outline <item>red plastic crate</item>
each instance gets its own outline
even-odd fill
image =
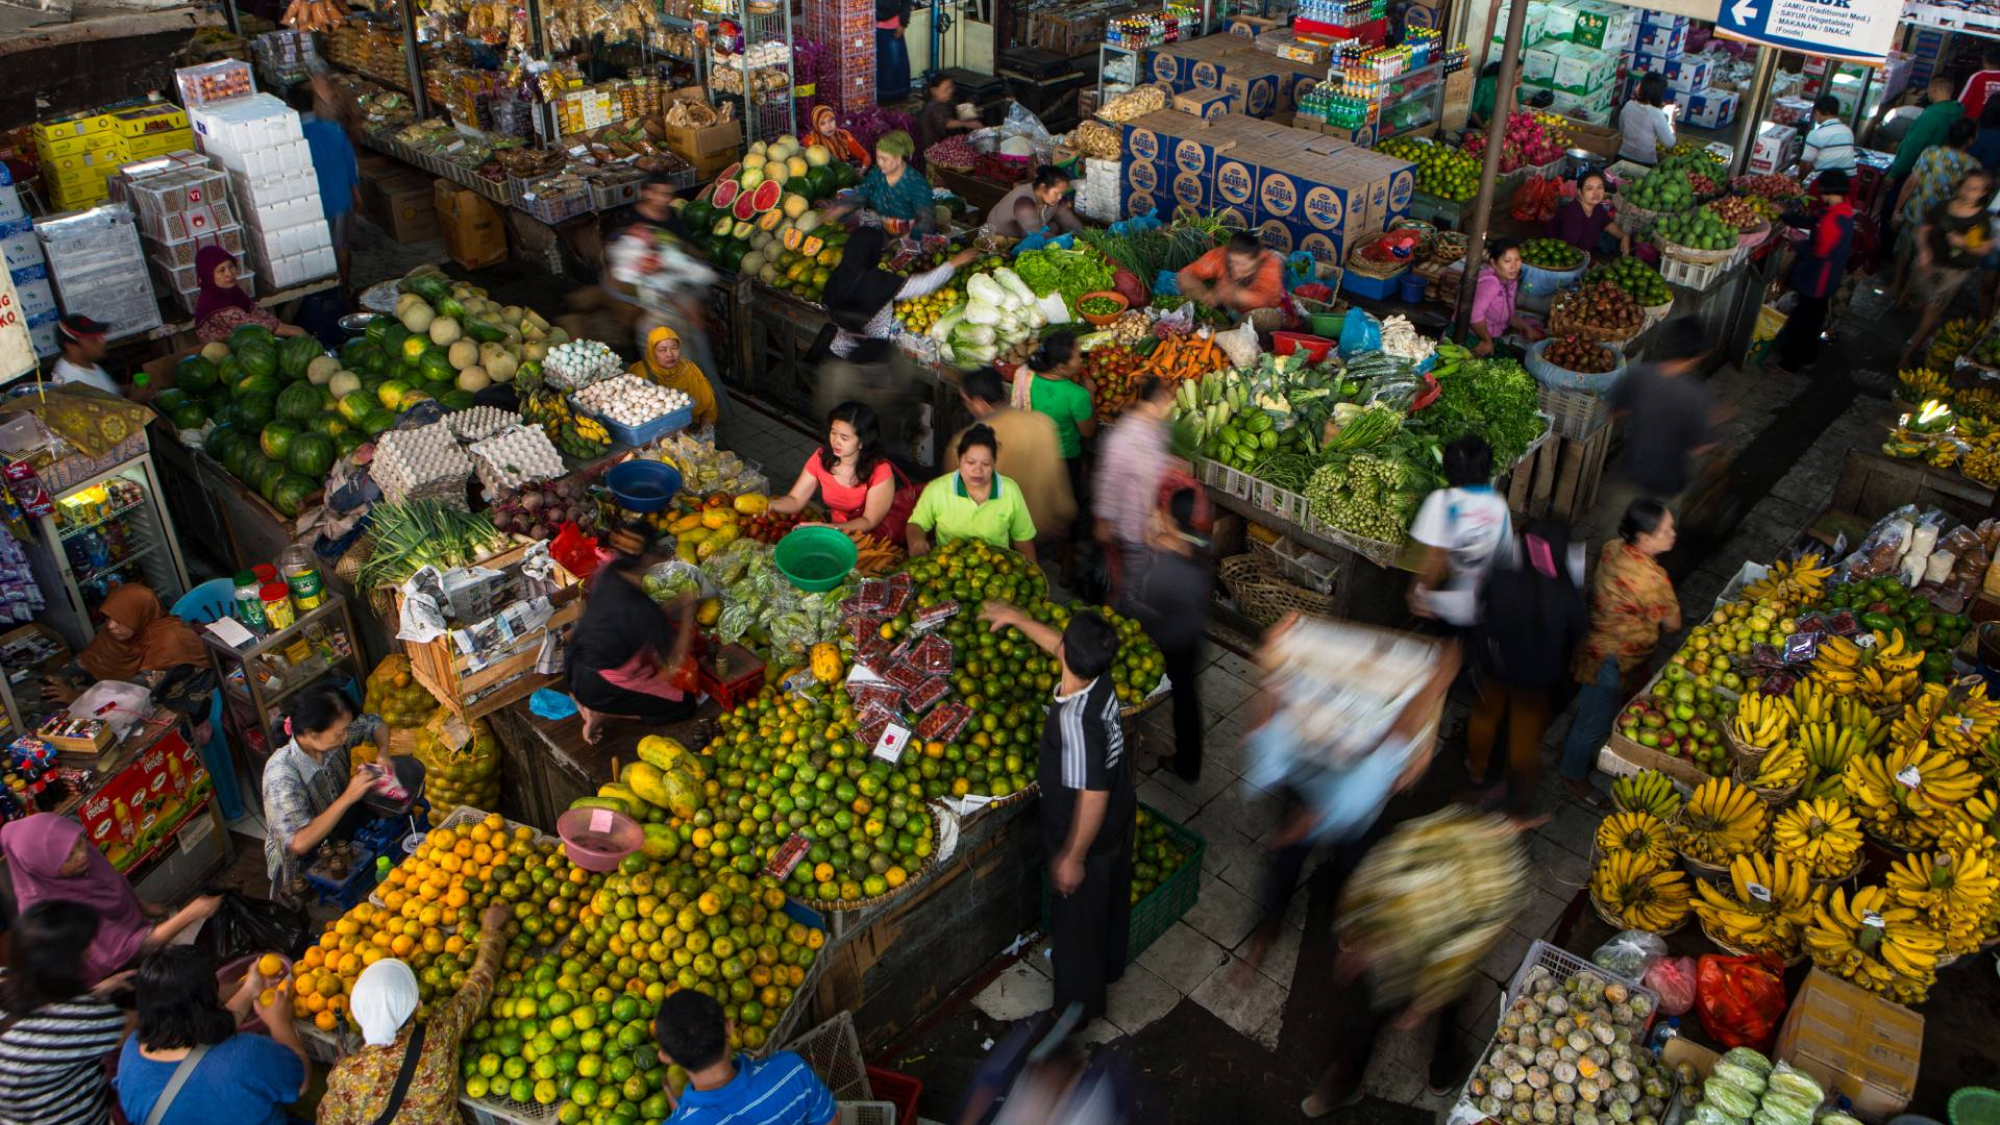
[[[870,1065],[865,1068],[874,1100],[891,1102],[896,1108],[895,1125],[914,1125],[919,1119],[918,1106],[923,1088],[921,1080],[901,1073]]]
[[[765,664],[746,648],[733,644],[702,654],[697,663],[697,680],[702,690],[717,701],[723,710],[732,710],[756,695],[764,685]],[[726,683],[717,675],[716,660],[718,656],[726,657],[734,673]]]

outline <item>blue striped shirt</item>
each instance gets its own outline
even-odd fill
[[[679,1125],[829,1125],[839,1113],[832,1094],[798,1054],[782,1051],[760,1062],[739,1054],[735,1060],[737,1075],[721,1088],[704,1091],[688,1087],[669,1121]]]

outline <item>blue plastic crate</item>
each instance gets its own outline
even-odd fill
[[[668,434],[687,427],[692,421],[692,405],[688,406],[655,419],[639,427],[627,426],[578,406],[572,398],[571,404],[578,414],[594,419],[604,426],[607,432],[616,443],[632,447],[640,447],[651,444]]]
[[[1341,280],[1341,291],[1367,299],[1376,300],[1391,299],[1397,295],[1402,276],[1408,272],[1407,268],[1385,278],[1367,276],[1352,270],[1346,271]]]
[[[337,882],[309,871],[305,878],[320,903],[336,905],[345,910],[351,908],[367,896],[375,886],[375,855],[371,854],[351,868],[347,879]]]

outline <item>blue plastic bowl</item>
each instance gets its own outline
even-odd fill
[[[606,475],[606,482],[621,507],[635,513],[651,513],[666,508],[681,489],[682,479],[677,469],[661,461],[636,459],[613,466]]]

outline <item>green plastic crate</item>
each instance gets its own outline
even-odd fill
[[[1141,803],[1139,807],[1166,827],[1169,838],[1189,856],[1181,867],[1155,887],[1151,893],[1131,906],[1126,964],[1132,963],[1194,905],[1198,897],[1206,841],[1201,835],[1163,815],[1159,811]],[[1049,929],[1051,892],[1045,867],[1042,878],[1041,925],[1045,934]]]

